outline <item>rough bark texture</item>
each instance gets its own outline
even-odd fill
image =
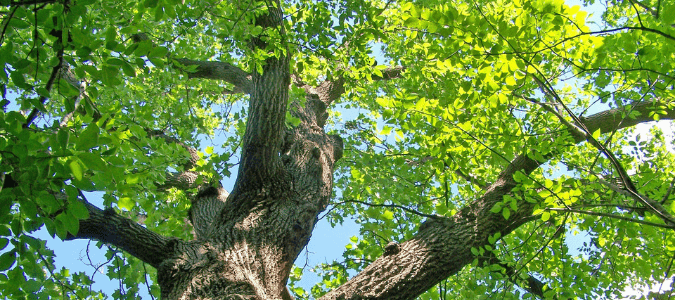
[[[251,74],[227,63],[178,60],[185,65],[198,65],[197,71],[190,77],[222,80],[235,86],[234,91],[250,94],[249,116],[243,141],[241,162],[235,187],[230,195],[217,184],[202,186],[192,203],[190,218],[195,231],[195,240],[185,241],[161,236],[112,212],[99,209],[86,203],[91,218],[80,221],[80,232],[71,238],[97,239],[116,246],[156,268],[163,299],[291,299],[285,286],[293,263],[310,238],[319,214],[325,209],[331,197],[334,163],[342,157],[342,141],[339,136],[328,136],[323,129],[327,118],[327,108],[345,92],[345,79],[339,78],[313,87],[299,81],[293,82],[306,91],[305,106],[295,102],[291,104],[291,113],[302,121],[299,126],[288,128],[285,122],[291,79],[288,55],[277,55],[267,59],[262,66],[263,72]],[[413,238],[400,244],[389,245],[383,255],[344,285],[330,292],[320,299],[413,299],[442,280],[458,272],[476,258],[469,249],[488,245],[488,237],[500,232],[503,237],[531,219],[533,203],[519,202],[519,209],[507,220],[489,210],[517,185],[512,176],[518,172],[530,174],[542,164],[524,153],[509,164],[494,183],[485,186],[483,195],[451,217],[436,217],[428,219]],[[583,119],[584,125],[592,132],[598,129],[607,132],[649,120],[648,111],[653,101],[631,107],[642,114],[634,119],[624,118],[620,109],[609,110]],[[197,174],[189,171],[198,158],[194,149],[183,145],[191,153],[183,171],[170,175],[158,188],[195,188]],[[281,6],[277,3],[268,5],[269,15],[260,16],[255,23],[283,35]],[[382,80],[399,77],[404,68],[393,68],[383,72]],[[250,47],[264,50],[268,45],[254,37]],[[675,119],[675,110],[669,109],[664,119]],[[11,184],[11,178],[2,178],[3,186]],[[147,131],[151,135],[162,136],[156,131]],[[581,142],[583,137],[576,134],[576,142]],[[179,142],[163,137],[169,142]]]

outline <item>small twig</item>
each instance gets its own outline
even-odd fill
[[[63,295],[64,299],[66,297],[65,293],[68,293],[64,290],[66,289],[70,290],[71,294],[72,295],[73,295],[79,299],[81,299],[74,289],[71,287],[65,284],[57,277],[55,275],[53,271],[56,267],[48,261],[40,252],[41,251],[37,251],[37,253],[45,264],[46,267],[52,278],[57,281],[61,288]]]
[[[341,203],[357,203],[369,206],[378,207],[382,207],[397,208],[413,214],[429,218],[433,218],[436,219],[440,217],[436,215],[431,215],[422,213],[417,211],[400,205],[392,204],[377,204],[356,200],[346,200]]]
[[[7,16],[7,21],[3,27],[2,31],[0,34],[0,44],[1,46],[4,39],[6,31],[9,25],[10,21],[18,7],[14,7],[11,11],[8,17]]]
[[[55,80],[58,76],[59,72],[63,65],[63,61],[64,47],[63,43],[61,42],[61,46],[57,52],[58,64],[52,68],[52,72],[46,84],[45,88],[49,93],[52,87]],[[35,119],[39,112],[38,108],[34,108],[30,113],[26,119],[26,123],[24,124],[24,128],[28,128]],[[48,97],[43,95],[39,97],[39,102],[43,104],[47,101]],[[57,41],[61,41],[62,38],[60,36]]]
[[[146,263],[143,263],[144,275],[144,279],[146,287],[147,287],[148,293],[153,300],[155,300],[155,298],[152,293],[151,290],[150,286],[148,282],[148,276],[147,278],[148,273],[146,267]]]
[[[666,193],[663,197],[660,203],[663,205],[668,199],[674,188],[675,184],[675,178],[672,179],[670,186],[667,191]]]
[[[648,225],[662,228],[671,229],[675,229],[675,226],[671,225],[663,224],[659,224],[647,221],[640,220],[627,217],[614,215],[615,214],[597,212],[581,210],[570,208],[546,208],[546,210],[567,212],[584,214],[611,218]]]

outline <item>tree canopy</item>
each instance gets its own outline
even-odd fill
[[[9,299],[84,298],[137,299],[141,289],[164,299],[410,299],[472,299],[495,297],[506,299],[612,299],[641,286],[660,286],[657,294],[670,296],[675,256],[675,168],[672,136],[655,126],[638,133],[636,125],[675,118],[675,0],[631,0],[596,3],[590,16],[584,7],[559,0],[346,1],[76,0],[0,0],[0,82],[3,110],[0,115],[0,294]],[[110,296],[92,289],[89,276],[54,267],[55,255],[34,232],[42,228],[62,240],[90,239],[109,246],[108,258],[116,264],[105,272],[112,278],[122,278],[123,288]],[[304,266],[292,266],[321,216],[336,225],[351,217],[360,225],[360,234],[347,245],[342,260],[314,267],[323,279],[309,290],[297,285]],[[88,202],[87,192],[102,192],[103,207]],[[226,192],[219,182],[226,177],[237,178],[233,189]],[[206,141],[216,139],[220,145],[206,147]]]

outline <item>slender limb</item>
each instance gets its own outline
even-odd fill
[[[655,223],[641,220],[623,216],[619,216],[614,214],[582,210],[570,208],[546,208],[546,210],[555,211],[569,212],[590,215],[610,218],[628,221],[642,224],[652,226],[669,229],[675,229],[675,225],[661,224]]]

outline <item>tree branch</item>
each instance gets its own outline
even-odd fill
[[[404,206],[393,204],[381,204],[369,203],[364,201],[354,200],[346,200],[340,203],[335,203],[335,205],[338,205],[342,203],[355,203],[362,204],[367,206],[380,207],[386,207],[400,209],[405,211],[409,213],[421,216],[428,218],[436,218],[439,216],[433,215],[425,214],[410,208]]]
[[[255,51],[262,50],[266,52],[274,51],[279,53],[269,53],[269,57],[263,62],[258,62],[263,72],[255,72],[252,76],[252,83],[253,89],[250,95],[249,112],[244,135],[242,139],[242,156],[237,179],[232,193],[237,194],[239,189],[250,190],[260,189],[272,182],[279,181],[282,170],[279,156],[284,135],[286,111],[288,102],[290,81],[289,50],[285,43],[286,34],[282,23],[283,15],[279,1],[277,0],[275,5],[268,3],[268,14],[257,17],[255,23],[263,28],[262,36],[268,32],[280,36],[281,40],[275,46],[269,45],[259,37],[253,37],[251,44]],[[277,49],[267,49],[277,47]]]
[[[166,259],[172,255],[174,247],[180,240],[173,238],[168,238],[155,233],[132,221],[119,215],[111,208],[104,210],[98,208],[85,200],[81,200],[86,206],[90,216],[86,219],[80,220],[80,228],[76,236],[68,236],[67,240],[76,239],[92,239],[113,245],[127,252],[131,255],[147,263],[156,268]]]
[[[298,104],[294,104],[294,110],[302,112],[298,114],[301,119],[306,120],[310,124],[315,124],[320,127],[323,127],[328,117],[327,108],[329,107],[344,94],[346,79],[342,76],[332,80],[326,80],[322,82],[316,87],[311,86],[305,83],[295,76],[293,76],[293,83],[297,86],[304,89],[308,96],[304,107]],[[375,75],[371,78],[376,81],[395,79],[400,77],[405,68],[401,66],[390,68],[381,71],[382,76]]]
[[[597,216],[623,220],[636,223],[652,226],[669,229],[675,229],[675,226],[672,225],[662,224],[641,220],[609,213],[606,213],[591,211],[582,210],[570,208],[546,208],[546,210],[576,213]]]
[[[516,173],[530,174],[544,163],[535,160],[525,153],[515,158],[499,175],[496,181],[488,187],[482,196],[463,208],[451,218],[430,219],[421,224],[419,232],[411,239],[400,244],[398,253],[383,255],[346,283],[325,295],[322,299],[412,299],[423,293],[441,280],[457,273],[475,258],[471,251],[471,247],[478,248],[488,244],[488,238],[498,232],[505,236],[523,224],[531,220],[534,204],[524,201],[518,202],[518,211],[512,213],[508,220],[501,215],[490,212],[491,207],[503,200],[504,195],[510,193],[517,184],[513,178]],[[604,133],[631,126],[643,122],[651,121],[648,112],[651,106],[666,103],[647,102],[634,105],[630,108],[612,109],[584,118],[584,124],[591,133],[599,129]],[[631,110],[641,112],[635,119],[624,119],[624,113]],[[663,119],[675,119],[675,109],[667,108]],[[576,143],[583,141],[583,137],[575,138]]]
[[[183,58],[174,59],[181,64],[188,66],[197,66],[196,72],[188,72],[188,78],[198,78],[220,80],[233,84],[234,88],[233,93],[241,93],[250,94],[253,89],[253,83],[251,79],[252,75],[231,64],[225,62],[211,61],[200,61]]]
[[[58,61],[57,65],[53,67],[49,78],[44,88],[49,92],[51,91],[53,84],[61,70],[64,62],[63,57],[64,51],[64,47],[62,43],[62,37],[59,37],[55,43],[58,48],[56,55]],[[28,128],[35,119],[39,111],[37,107],[35,107],[26,118],[26,123],[24,124],[24,128]],[[38,101],[43,105],[47,101],[48,97],[44,95],[41,95]]]
[[[607,157],[619,175],[626,189],[625,191],[628,196],[643,204],[653,213],[654,213],[667,223],[675,225],[675,220],[672,216],[660,203],[649,198],[639,193],[626,171],[615,156],[613,152],[609,151],[605,146],[595,139],[583,120],[572,112],[553,89],[547,81],[543,81],[535,75],[532,77],[545,95],[550,99],[557,102],[572,119],[574,124],[566,121],[564,117],[551,108],[546,104],[542,104],[535,100],[528,99],[528,101],[532,101],[542,106],[548,111],[556,115],[561,122],[568,130],[575,140],[585,140],[595,147]],[[621,118],[615,128],[618,128],[626,119],[630,119],[630,115],[640,104],[644,98],[644,94],[638,102],[638,104],[633,106],[628,109],[623,111]],[[641,114],[641,116],[650,115],[646,111]],[[615,129],[611,129],[613,134]]]

